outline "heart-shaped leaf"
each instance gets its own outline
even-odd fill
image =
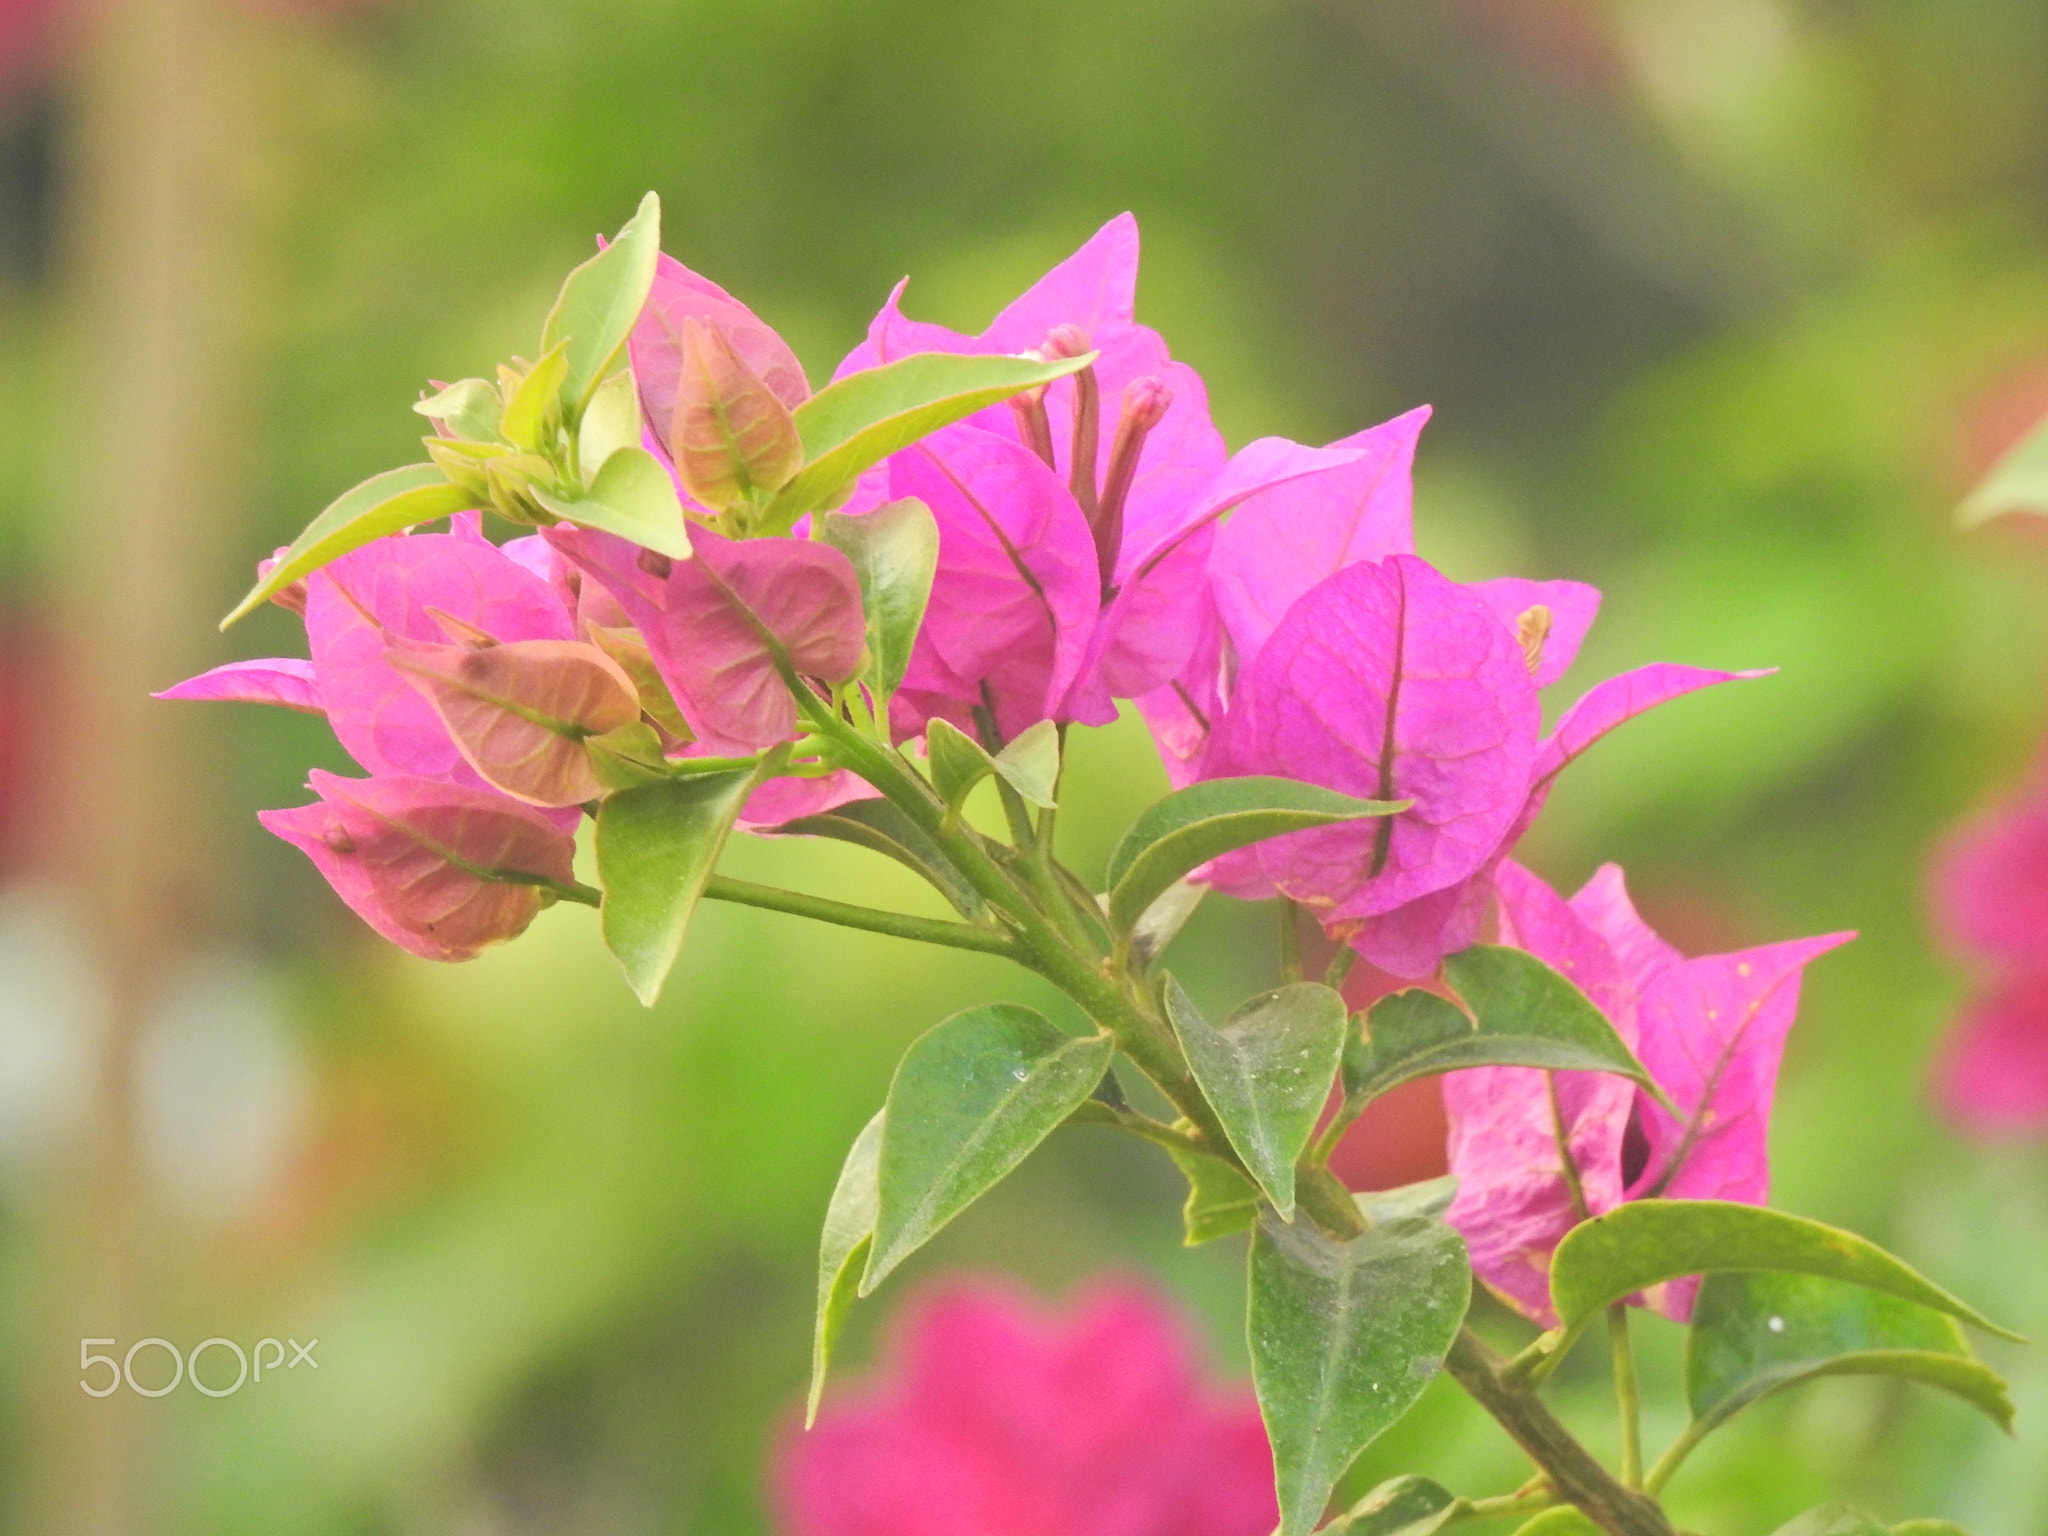
[[[1283,1218],[1292,1219],[1295,1201],[1295,1164],[1306,1147],[1337,1070],[1347,1019],[1346,1005],[1336,990],[1306,981],[1260,994],[1241,1004],[1220,1027],[1209,1026],[1175,979],[1168,977],[1164,989],[1165,1007],[1196,1079],[1239,1157]]]
[[[343,555],[383,537],[412,526],[476,507],[477,497],[449,482],[440,468],[432,463],[402,467],[371,477],[335,500],[310,523],[219,625],[223,631],[284,588]]]
[[[934,786],[947,804],[957,809],[980,780],[992,774],[1000,776],[1029,804],[1052,809],[1059,772],[1059,741],[1057,724],[1049,720],[1039,721],[994,755],[946,720],[934,718],[927,725],[926,740]]]
[[[1261,1218],[1251,1247],[1248,1334],[1255,1387],[1273,1449],[1281,1515],[1279,1536],[1303,1536],[1315,1525],[1344,1471],[1363,1448],[1405,1414],[1436,1374],[1466,1314],[1472,1283],[1462,1241],[1452,1229],[1429,1217],[1406,1217],[1375,1227],[1346,1243],[1333,1242],[1307,1223],[1291,1226],[1268,1214]]]
[[[733,823],[759,779],[755,772],[735,770],[688,775],[619,792],[606,799],[597,816],[596,853],[604,894],[601,912],[603,937],[641,1002],[651,1007],[679,953],[692,914],[713,873]]]
[[[1154,900],[1179,878],[1219,855],[1273,836],[1397,812],[1409,803],[1363,800],[1287,778],[1255,776],[1207,780],[1167,795],[1141,813],[1116,846],[1108,867],[1109,917],[1118,931],[1128,931]]]
[[[1439,995],[1416,989],[1393,993],[1371,1007],[1364,1032],[1347,1043],[1343,1067],[1347,1114],[1354,1115],[1374,1098],[1414,1078],[1471,1067],[1508,1066],[1617,1073],[1652,1087],[1646,1071],[1597,1007],[1564,976],[1524,950],[1482,945],[1461,952],[1448,960],[1448,979],[1471,1011],[1470,1015]]]
[[[999,1003],[966,1010],[945,1020],[913,1044],[899,1065],[888,1094],[879,1168],[880,1193],[874,1243],[858,1293],[869,1295],[894,1268],[1013,1168],[1094,1091],[1115,1051],[1109,1036],[1070,1037],[1030,1008]]]
[[[1959,1325],[1950,1316],[1895,1296],[1810,1275],[1733,1271],[1709,1276],[1699,1288],[1688,1336],[1686,1374],[1689,1404],[1699,1432],[1710,1430],[1772,1392],[1826,1375],[1885,1375],[1915,1380],[1953,1393],[1983,1411],[2010,1434],[2014,1409],[2002,1378],[1972,1357]]]
[[[1850,1232],[1763,1207],[1716,1201],[1638,1200],[1577,1226],[1558,1247],[1551,1266],[1551,1297],[1569,1340],[1609,1305],[1647,1287],[1682,1277],[1745,1270],[1811,1275],[1862,1286],[1929,1307],[2006,1338],[2016,1337],[1879,1247]]]
[[[865,677],[871,691],[884,701],[893,695],[902,682],[930,596],[939,558],[939,528],[929,508],[919,499],[894,500],[862,515],[824,514],[821,538],[842,552],[852,564],[861,586],[869,663]]]
[[[1093,353],[1045,362],[1015,356],[921,353],[841,378],[800,404],[793,413],[806,452],[804,468],[770,501],[763,523],[768,532],[785,532],[804,514],[837,505],[863,471],[931,433],[1012,396],[1078,371],[1095,360]]]
[[[793,821],[774,829],[778,835],[802,835],[826,837],[864,847],[896,860],[928,880],[962,916],[977,920],[986,914],[985,902],[948,858],[938,843],[894,804],[880,799],[853,801],[828,811]]]
[[[602,790],[583,742],[635,723],[640,715],[639,696],[629,676],[597,647],[579,642],[541,639],[488,645],[438,644],[392,637],[384,655],[429,700],[464,759],[492,785],[515,798],[542,807],[567,807],[597,799]]]
[[[1325,1530],[1319,1536],[1431,1536],[1461,1515],[1465,1503],[1432,1479],[1409,1474],[1381,1483]]]
[[[810,1383],[806,1403],[805,1428],[815,1422],[827,1377],[830,1355],[857,1294],[857,1283],[872,1242],[878,1202],[878,1169],[885,1112],[877,1112],[858,1135],[847,1155],[827,1209],[821,1233],[816,1314]]]
[[[659,251],[661,210],[658,196],[652,190],[644,196],[635,214],[604,249],[569,273],[544,324],[541,343],[544,352],[564,344],[565,368],[560,388],[563,403],[574,421],[630,334],[652,286]]]
[[[603,464],[585,492],[579,496],[566,496],[534,485],[528,492],[543,509],[561,519],[617,535],[672,559],[682,559],[692,552],[680,502],[668,472],[645,448],[629,447],[617,450]]]

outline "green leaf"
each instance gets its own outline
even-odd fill
[[[530,453],[540,453],[548,446],[550,414],[556,406],[568,368],[565,345],[558,343],[548,349],[519,383],[506,404],[499,430],[506,441]]]
[[[1605,1536],[1600,1527],[1575,1506],[1561,1505],[1542,1512],[1516,1529],[1512,1536]]]
[[[908,498],[887,503],[863,515],[824,514],[821,539],[847,556],[861,585],[869,663],[866,676],[870,689],[886,701],[901,684],[926,609],[939,558],[939,533],[935,518],[921,500]]]
[[[1210,1026],[1175,979],[1168,977],[1163,991],[1166,1010],[1199,1086],[1214,1110],[1233,1149],[1283,1218],[1292,1219],[1295,1202],[1295,1164],[1306,1148],[1336,1072],[1347,1023],[1347,1009],[1339,993],[1318,983],[1302,982],[1257,995],[1240,1005],[1219,1028]]]
[[[681,505],[668,472],[652,454],[637,446],[619,449],[606,460],[586,492],[578,497],[563,496],[535,486],[530,492],[537,503],[556,517],[618,535],[646,548],[677,559],[688,557],[690,547]]]
[[[814,1423],[828,1374],[830,1356],[856,1296],[858,1280],[872,1243],[878,1200],[878,1164],[886,1112],[877,1112],[858,1135],[847,1155],[827,1209],[821,1234],[812,1368],[804,1422],[807,1429]]]
[[[1209,893],[1209,887],[1186,879],[1176,881],[1150,903],[1133,926],[1130,936],[1130,951],[1134,963],[1140,967],[1148,965],[1166,950]]]
[[[2008,450],[1976,485],[1957,509],[1957,519],[1964,528],[1974,527],[2003,514],[2018,512],[2048,515],[2048,420],[2044,420]]]
[[[1459,1186],[1459,1176],[1449,1173],[1383,1191],[1355,1192],[1353,1199],[1362,1215],[1372,1224],[1379,1224],[1406,1216],[1424,1215],[1441,1218],[1453,1203]]]
[[[889,1090],[880,1158],[880,1191],[875,1240],[858,1293],[869,1295],[895,1267],[1012,1169],[1093,1092],[1109,1065],[1115,1045],[1108,1035],[1068,1036],[1030,1008],[996,1003],[956,1013],[915,1042],[900,1063]]]
[[[1666,1280],[1737,1270],[1758,1270],[1811,1275],[1863,1286],[1927,1306],[2007,1338],[2017,1338],[1877,1246],[1852,1233],[1767,1208],[1720,1201],[1639,1200],[1575,1227],[1558,1246],[1551,1267],[1551,1297],[1568,1335],[1560,1347],[1611,1303]]]
[[[1842,1503],[1832,1503],[1807,1511],[1779,1529],[1774,1536],[1890,1536],[1885,1527],[1864,1510]]]
[[[1381,1483],[1323,1532],[1320,1536],[1431,1536],[1460,1515],[1463,1502],[1434,1480],[1409,1474]]]
[[[489,381],[479,378],[467,378],[447,386],[434,395],[415,402],[412,410],[439,424],[454,440],[482,444],[495,443],[499,438],[503,406],[497,388]]]
[[[1362,800],[1286,778],[1254,776],[1203,781],[1165,796],[1142,811],[1115,848],[1108,867],[1109,915],[1115,929],[1125,933],[1168,886],[1212,858],[1273,836],[1393,813],[1411,803]]]
[[[1197,1246],[1250,1228],[1256,1219],[1260,1200],[1258,1188],[1238,1170],[1219,1158],[1178,1147],[1168,1152],[1187,1180],[1190,1190],[1183,1206],[1184,1246]]]
[[[652,1005],[677,957],[691,917],[722,852],[736,817],[759,780],[755,771],[735,770],[690,775],[621,791],[604,800],[596,821],[596,851],[603,898],[600,917],[604,939],[642,1003]]]
[[[1040,721],[1025,730],[999,752],[991,755],[978,743],[943,719],[934,719],[927,725],[926,738],[933,784],[949,807],[957,809],[980,780],[992,773],[1002,777],[1028,804],[1053,809],[1060,766],[1058,726],[1050,720]]]
[[[652,190],[645,195],[636,212],[607,247],[569,273],[544,324],[541,345],[544,351],[567,343],[560,399],[574,422],[612,360],[628,338],[652,286],[660,245],[660,201]]]
[[[1812,1275],[1732,1271],[1707,1277],[1698,1292],[1687,1344],[1687,1391],[1691,1413],[1704,1429],[1716,1427],[1764,1396],[1801,1382],[1833,1375],[1885,1375],[1918,1381],[1950,1392],[1979,1408],[2010,1434],[2014,1409],[2002,1378],[1972,1357],[1959,1325],[1948,1315],[1893,1295]]]
[[[1360,1451],[1408,1410],[1434,1377],[1466,1314],[1472,1281],[1463,1243],[1454,1230],[1429,1217],[1400,1218],[1338,1245],[1307,1223],[1289,1227],[1268,1213],[1259,1222],[1251,1250],[1248,1335],[1255,1386],[1274,1454],[1281,1518],[1278,1536],[1302,1536],[1315,1525],[1341,1475]]]
[[[271,569],[219,624],[223,631],[283,588],[336,559],[375,540],[417,524],[475,508],[479,503],[474,496],[449,482],[437,465],[423,464],[387,471],[364,481],[331,503],[303,530]]]
[[[820,836],[861,846],[896,860],[929,881],[962,916],[977,920],[987,915],[984,901],[948,858],[939,844],[892,803],[878,798],[851,802],[826,812],[789,822],[774,829],[776,835]]]
[[[1443,997],[1417,989],[1393,993],[1371,1007],[1365,1031],[1346,1042],[1343,1071],[1347,1113],[1355,1113],[1372,1099],[1414,1078],[1481,1065],[1613,1072],[1650,1085],[1648,1074],[1602,1013],[1565,977],[1534,956],[1518,949],[1481,945],[1456,953],[1448,962],[1448,978],[1471,1012],[1471,1017]]]
[[[642,421],[636,383],[630,370],[620,370],[611,375],[596,387],[577,432],[578,473],[586,485],[594,481],[602,466],[619,450],[642,446]]]
[[[1078,371],[1095,360],[1094,352],[1043,363],[1014,356],[921,353],[838,379],[794,409],[793,414],[804,445],[805,467],[770,500],[764,515],[765,532],[786,532],[803,514],[837,505],[863,471],[931,433],[1012,396]]]

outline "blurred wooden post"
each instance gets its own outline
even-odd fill
[[[161,1520],[176,1470],[153,1466],[150,1430],[170,1408],[123,1391],[93,1400],[78,1386],[79,1338],[117,1336],[125,1346],[172,1325],[150,1315],[151,1278],[177,1262],[153,1234],[135,1113],[134,1046],[174,967],[218,925],[223,872],[209,849],[219,817],[204,755],[204,714],[151,701],[148,691],[220,657],[211,633],[227,572],[251,561],[240,509],[257,394],[247,362],[268,271],[252,173],[273,150],[261,105],[268,35],[293,23],[228,0],[109,0],[86,14],[68,121],[59,296],[70,322],[60,466],[66,496],[49,513],[49,580],[59,694],[52,733],[36,747],[39,798],[28,826],[32,867],[82,930],[110,1005],[96,1048],[95,1101],[85,1144],[51,1215],[49,1284],[25,1389],[31,1431],[28,1529],[74,1536],[139,1536]]]

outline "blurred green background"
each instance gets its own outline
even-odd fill
[[[806,1371],[813,1235],[840,1158],[911,1036],[970,1000],[1036,994],[996,965],[726,908],[705,913],[663,1005],[638,1011],[578,908],[476,964],[437,969],[380,946],[250,813],[299,801],[306,765],[346,766],[318,720],[142,700],[200,666],[297,644],[283,613],[212,634],[253,561],[344,486],[411,453],[413,394],[527,345],[558,277],[651,186],[663,194],[668,250],[749,299],[823,376],[905,271],[912,313],[971,328],[1114,212],[1135,209],[1147,239],[1140,313],[1206,374],[1226,434],[1325,440],[1427,400],[1437,408],[1417,469],[1422,550],[1456,575],[1582,576],[1608,594],[1579,681],[1650,659],[1783,670],[1637,722],[1572,771],[1524,858],[1561,885],[1623,860],[1653,921],[1694,952],[1853,926],[1864,938],[1811,975],[1775,1128],[1778,1204],[1867,1231],[2036,1338],[2048,1337],[2048,1166],[2033,1148],[1962,1145],[1927,1110],[1925,1063],[1966,980],[1930,943],[1921,869],[1942,828],[2023,767],[2040,726],[2048,637],[2048,547],[2024,528],[1958,536],[1946,512],[1978,469],[2048,405],[2048,8],[2010,0],[401,0],[380,4],[119,0],[71,13],[7,0],[0,105],[0,770],[7,812],[0,945],[0,1530],[73,1533],[717,1533],[768,1531],[763,1470]],[[1870,1382],[1835,1382],[1768,1404],[1716,1440],[1675,1487],[1681,1524],[1744,1536],[1838,1494],[2004,1536],[2048,1531],[2048,1353],[1997,1349],[2018,1382],[2022,1440],[2008,1444],[1958,1405]],[[860,1363],[917,1279],[957,1265],[1007,1270],[1049,1295],[1106,1266],[1139,1267],[1188,1303],[1220,1366],[1240,1371],[1238,1255],[1178,1249],[1176,1176],[1150,1151],[1079,1130],[1064,1133],[858,1316],[846,1359]],[[318,1337],[319,1369],[279,1373],[228,1398],[86,1399],[75,1386],[78,1339]],[[1477,1495],[1521,1481],[1507,1443],[1453,1393],[1436,1390],[1358,1471],[1428,1470]],[[1162,778],[1131,723],[1085,738],[1065,834],[1085,870]],[[1182,956],[1196,989],[1221,999],[1267,978],[1265,914],[1210,910]],[[735,872],[911,902],[917,894],[850,849],[751,843]],[[1654,1444],[1676,1428],[1674,1333],[1650,1323]],[[1560,1389],[1597,1440],[1605,1385],[1591,1354]]]

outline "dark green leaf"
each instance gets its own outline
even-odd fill
[[[1222,854],[1273,836],[1396,812],[1410,803],[1362,800],[1278,776],[1210,779],[1167,795],[1142,811],[1113,851],[1107,874],[1110,920],[1118,931],[1128,931],[1158,895],[1193,869]]]
[[[857,1283],[872,1242],[878,1199],[878,1164],[885,1114],[878,1111],[859,1134],[849,1151],[828,1206],[821,1234],[812,1370],[806,1405],[805,1428],[814,1423],[829,1369],[830,1355],[857,1294]]]
[[[1807,1511],[1779,1529],[1774,1536],[1890,1536],[1885,1527],[1865,1511],[1847,1504],[1833,1503]]]
[[[1295,1202],[1295,1166],[1327,1101],[1344,1039],[1347,1011],[1340,994],[1318,983],[1302,982],[1257,995],[1239,1006],[1220,1027],[1210,1027],[1175,979],[1168,977],[1163,990],[1166,1010],[1197,1081],[1239,1157],[1283,1217],[1291,1220]]]
[[[2013,1409],[2002,1378],[1971,1357],[1961,1329],[1952,1317],[1898,1297],[1816,1276],[1732,1271],[1707,1277],[1698,1293],[1687,1343],[1687,1392],[1693,1417],[1707,1427],[1717,1426],[1762,1397],[1800,1382],[1831,1375],[1887,1375],[1920,1381],[1963,1397],[2010,1433]]]
[[[1344,1515],[1323,1530],[1322,1536],[1433,1536],[1460,1513],[1461,1501],[1432,1479],[1408,1474],[1379,1484]]]
[[[1301,1536],[1315,1526],[1339,1478],[1360,1451],[1408,1410],[1434,1377],[1465,1316],[1472,1282],[1462,1239],[1443,1223],[1424,1217],[1401,1218],[1339,1245],[1309,1225],[1289,1226],[1268,1213],[1261,1218],[1251,1247],[1248,1334],[1255,1385],[1274,1454],[1281,1515],[1279,1536]]]
[[[387,471],[360,483],[328,506],[303,530],[271,569],[221,622],[223,631],[286,586],[336,559],[375,540],[421,523],[477,507],[477,498],[449,482],[441,469],[431,463]]]
[[[1483,1065],[1614,1072],[1648,1084],[1648,1075],[1605,1017],[1569,980],[1534,956],[1521,950],[1481,945],[1461,952],[1448,960],[1449,980],[1472,1012],[1470,1016],[1440,996],[1417,989],[1394,993],[1372,1006],[1364,1033],[1348,1040],[1342,1066],[1348,1113],[1355,1113],[1372,1099],[1414,1078]]]
[[[1736,1270],[1758,1270],[1811,1275],[1860,1285],[1924,1305],[2006,1337],[2015,1337],[1865,1238],[1809,1220],[1761,1207],[1718,1201],[1643,1200],[1627,1203],[1570,1231],[1554,1255],[1551,1274],[1552,1301],[1568,1333],[1573,1335],[1611,1303],[1666,1280]]]
[[[2048,516],[2048,420],[2034,427],[1997,461],[1956,510],[1958,521],[1968,529],[2005,513],[2022,512]]]
[[[861,587],[869,662],[866,678],[869,686],[882,700],[893,696],[902,681],[927,605],[937,566],[940,539],[935,518],[922,501],[907,497],[857,516],[829,512],[823,516],[822,539],[845,554],[854,568]]]
[[[921,353],[836,380],[793,411],[804,445],[806,465],[770,502],[764,515],[765,532],[786,532],[802,514],[837,505],[863,471],[931,433],[1012,396],[1075,372],[1095,360],[1093,353],[1043,363],[1012,356]]]
[[[1188,1181],[1189,1192],[1183,1207],[1184,1245],[1192,1247],[1251,1228],[1256,1218],[1260,1200],[1258,1188],[1240,1172],[1222,1159],[1180,1148],[1170,1148],[1169,1154]]]
[[[938,843],[889,800],[874,799],[851,802],[823,813],[793,821],[774,829],[776,835],[821,836],[862,846],[896,860],[928,880],[961,915],[975,920],[987,914],[984,901],[949,859]]]
[[[660,245],[660,201],[651,190],[642,200],[636,212],[606,248],[568,273],[544,325],[541,344],[544,351],[566,342],[566,366],[560,397],[574,419],[627,339],[652,287]]]
[[[690,775],[621,791],[606,799],[598,815],[595,840],[599,874],[604,893],[601,912],[603,937],[643,1004],[652,1005],[680,951],[687,926],[722,851],[734,821],[758,781],[754,772],[734,770]]]
[[[498,441],[502,402],[496,387],[482,378],[467,378],[447,386],[432,396],[415,402],[413,410],[437,423],[455,440],[480,444],[490,444]]]
[[[618,535],[644,547],[676,559],[687,558],[690,547],[681,505],[668,472],[644,447],[618,449],[606,461],[582,496],[565,496],[532,487],[533,500],[556,517]]]
[[[962,1210],[1006,1175],[1094,1090],[1115,1051],[1109,1036],[1069,1037],[1029,1007],[998,1003],[956,1013],[911,1045],[890,1086],[880,1158],[880,1193],[875,1239],[859,1292],[869,1295],[891,1271]]]

